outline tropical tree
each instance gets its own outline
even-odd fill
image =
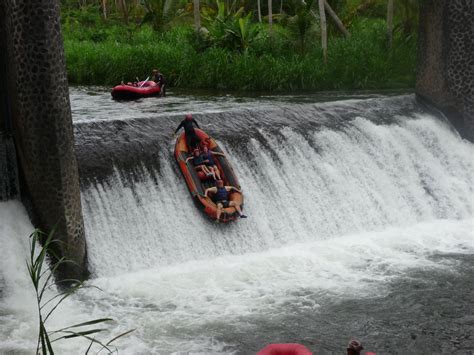
[[[393,35],[393,24],[394,8],[394,4],[393,0],[388,0],[387,9],[387,33],[388,47],[390,48],[392,47]]]
[[[321,35],[321,45],[322,45],[324,61],[326,62],[327,60],[327,28],[326,21],[325,10],[324,6],[325,0],[318,0],[320,17]]]
[[[308,32],[314,23],[313,18],[314,14],[312,10],[313,0],[308,0],[307,2],[299,0],[292,0],[288,1],[285,7],[285,12],[280,18],[280,24],[287,24],[288,29],[293,33],[295,38],[298,40],[301,51],[304,52],[305,50],[305,43]]]
[[[107,0],[101,0],[102,13],[103,15],[104,20],[107,20]]]
[[[335,11],[332,8],[327,1],[328,0],[325,0],[324,5],[325,5],[325,9],[331,17],[339,30],[343,33],[345,37],[350,37],[350,33],[349,32],[344,25],[337,15]]]
[[[198,31],[199,31],[201,27],[200,8],[200,1],[198,0],[194,0],[194,4],[193,8],[194,12],[194,18],[195,30]]]
[[[268,0],[268,14],[269,32],[271,36],[272,34],[272,26],[273,22],[272,5],[272,0]]]
[[[166,25],[176,17],[177,11],[181,6],[180,2],[173,0],[143,0],[143,6],[145,7],[146,13],[142,21],[145,22],[150,22],[153,24],[153,28],[158,31],[162,31]]]
[[[414,32],[418,22],[419,6],[419,0],[399,0],[396,2],[397,8],[395,10],[399,15],[401,19],[401,24],[403,31],[405,35],[409,35]]]
[[[129,18],[128,7],[125,0],[118,0],[118,6],[122,15],[123,19],[126,24],[128,24]]]
[[[205,20],[208,40],[215,46],[226,48],[234,50],[236,49],[243,52],[247,51],[252,42],[257,38],[260,32],[261,26],[252,23],[252,13],[244,14],[244,7],[239,8],[235,13],[228,13],[224,1],[217,0],[217,11],[214,12],[211,8],[203,8],[203,19]]]

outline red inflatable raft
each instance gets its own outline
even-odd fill
[[[131,100],[146,97],[157,96],[161,96],[161,90],[159,85],[153,81],[143,81],[135,84],[129,83],[122,85],[118,85],[113,88],[111,92],[113,98],[119,100]]]
[[[300,344],[294,343],[286,343],[284,344],[271,344],[267,346],[263,349],[258,352],[257,355],[312,355],[312,352],[304,346]]]
[[[217,217],[217,206],[211,198],[205,198],[204,193],[207,188],[216,186],[213,177],[206,177],[202,171],[197,172],[193,164],[193,160],[185,161],[191,155],[186,143],[185,133],[183,133],[176,139],[175,150],[175,158],[186,181],[187,186],[193,198],[196,205],[214,221]],[[233,186],[240,190],[240,186],[236,176],[226,156],[214,155],[213,157],[216,164],[220,171],[225,186]],[[210,138],[205,132],[199,129],[195,129],[197,136],[208,145],[209,149],[215,152],[224,153],[217,144],[214,139]],[[220,220],[222,222],[229,222],[237,219],[239,215],[234,207],[223,208]],[[240,204],[243,210],[243,194],[236,192],[232,192],[229,197],[229,201],[234,201]]]

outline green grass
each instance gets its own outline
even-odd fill
[[[86,287],[83,283],[77,280],[66,280],[56,283],[54,277],[57,270],[64,265],[72,262],[62,257],[58,257],[53,251],[52,245],[56,243],[61,243],[61,241],[53,239],[54,229],[47,235],[36,229],[30,236],[30,250],[29,257],[26,262],[29,275],[35,292],[38,311],[39,327],[36,354],[54,355],[54,347],[56,342],[74,338],[81,338],[86,339],[89,343],[89,347],[85,350],[85,354],[90,353],[93,345],[98,345],[97,354],[104,350],[110,354],[119,350],[111,343],[132,332],[131,330],[116,336],[107,342],[103,342],[95,338],[96,334],[109,330],[102,325],[113,320],[112,318],[99,318],[61,328],[53,331],[48,331],[47,323],[52,314],[56,313],[62,302],[79,290]],[[59,290],[51,296],[50,291],[55,289]],[[48,256],[54,257],[54,263]],[[69,287],[63,287],[66,283]]]
[[[303,55],[298,50],[297,45],[284,36],[277,36],[272,40],[264,38],[252,44],[248,51],[243,53],[213,46],[202,48],[197,43],[191,27],[176,27],[166,33],[157,33],[148,26],[109,26],[92,30],[74,25],[63,25],[65,36],[65,49],[69,80],[71,84],[114,85],[122,80],[131,81],[137,76],[143,78],[154,68],[159,68],[166,76],[171,87],[259,91],[304,91],[327,90],[378,89],[413,87],[416,57],[416,38],[406,38],[396,33],[392,52],[386,48],[384,20],[360,19],[351,28],[352,37],[348,39],[332,36],[328,43],[328,63],[324,64],[318,37],[313,41],[307,40],[307,50]]]

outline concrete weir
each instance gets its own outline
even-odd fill
[[[34,225],[47,232],[56,227],[56,237],[63,242],[56,244],[56,253],[74,262],[60,269],[59,278],[84,279],[87,275],[87,255],[81,204],[78,168],[75,153],[69,94],[59,16],[60,12],[59,0],[0,0],[0,175],[0,199],[15,197],[19,186],[21,197],[29,211]],[[417,96],[442,110],[464,138],[474,141],[474,10],[474,0],[422,0],[420,15],[419,48],[416,89]]]
[[[3,137],[13,137],[16,150],[21,197],[28,209],[34,225],[47,232],[56,227],[55,237],[62,242],[55,244],[56,253],[74,262],[65,264],[58,273],[59,279],[84,279],[88,274],[87,269],[86,246],[81,206],[78,169],[74,150],[72,121],[60,23],[60,9],[58,0],[38,0],[33,3],[27,0],[2,0],[0,4],[0,55],[4,64],[0,69],[2,81],[6,79],[3,88],[0,92],[1,117],[0,132]]]
[[[423,0],[420,9],[420,19],[418,61],[416,91],[418,97],[441,110],[458,130],[462,137],[474,142],[474,0]]]

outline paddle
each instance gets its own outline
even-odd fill
[[[145,79],[146,80],[141,83],[143,84],[140,84],[139,88],[140,88],[147,82],[150,77],[149,76]]]

